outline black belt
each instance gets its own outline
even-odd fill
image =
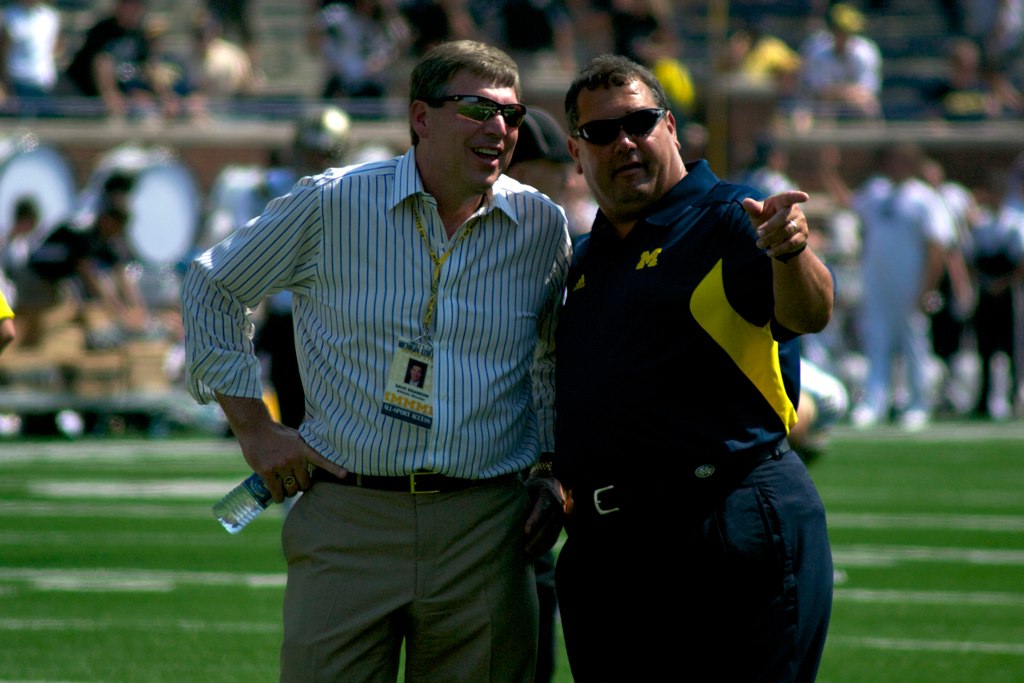
[[[602,516],[630,508],[639,496],[648,497],[669,487],[683,496],[704,494],[716,490],[721,491],[731,485],[736,485],[759,464],[771,460],[777,460],[792,450],[787,438],[783,438],[772,445],[752,448],[745,451],[721,455],[699,464],[690,471],[682,475],[682,482],[678,477],[663,484],[610,482],[605,485],[595,486],[574,487],[573,494],[574,503],[587,511]]]
[[[516,475],[510,474],[488,479],[475,479],[455,478],[440,473],[427,471],[417,472],[402,476],[390,476],[364,475],[351,472],[342,479],[322,468],[316,468],[313,473],[313,481],[325,481],[337,484],[383,491],[418,494],[446,493],[464,490],[476,486],[514,480]]]

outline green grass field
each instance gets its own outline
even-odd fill
[[[226,534],[210,516],[209,505],[245,475],[242,460],[232,441],[87,439],[76,443],[0,442],[0,681],[43,682],[275,681],[284,578],[279,544],[280,510],[273,508],[236,537]],[[838,578],[832,628],[819,680],[832,683],[1024,682],[1024,425],[971,424],[938,426],[914,437],[882,429],[869,437],[841,429],[812,472],[828,508]],[[564,661],[559,681],[570,681]]]

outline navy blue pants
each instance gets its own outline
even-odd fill
[[[703,496],[679,481],[652,480],[651,487],[610,515],[593,515],[590,490],[572,491],[578,511],[570,522],[568,540],[560,554],[557,569],[557,589],[569,661],[576,681],[645,680],[712,681],[781,683],[814,681],[825,640],[831,608],[833,574],[823,506],[800,458],[791,452],[763,463],[718,494]]]

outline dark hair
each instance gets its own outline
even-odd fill
[[[624,56],[605,54],[592,59],[573,80],[565,97],[565,115],[570,134],[575,135],[579,124],[578,100],[580,92],[584,89],[592,91],[602,88],[619,87],[638,80],[646,85],[651,92],[658,107],[670,110],[669,100],[661,84],[649,69]]]
[[[449,94],[445,90],[452,79],[460,72],[467,71],[500,87],[510,87],[514,89],[517,99],[521,99],[521,87],[518,68],[513,59],[502,50],[486,44],[469,40],[460,40],[442,43],[429,50],[418,62],[412,72],[410,82],[410,104],[415,101],[432,101]],[[413,145],[418,144],[418,136],[411,131]]]
[[[17,200],[14,206],[14,218],[15,222],[19,222],[23,220],[29,220],[33,222],[37,221],[40,217],[38,205],[34,199],[28,196],[20,196]]]
[[[127,172],[118,170],[111,173],[104,182],[103,187],[103,193],[106,194],[121,192],[122,193],[129,193],[133,189],[135,178],[132,174]]]

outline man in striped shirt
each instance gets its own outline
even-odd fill
[[[263,214],[193,262],[183,286],[190,391],[199,400],[221,402],[249,465],[261,475],[276,500],[306,491],[287,518],[282,537],[288,565],[280,680],[394,680],[404,640],[407,680],[532,680],[536,641],[536,599],[530,559],[553,541],[560,524],[560,493],[541,477],[524,487],[516,475],[553,448],[553,326],[567,268],[569,245],[564,212],[543,195],[504,176],[524,113],[516,64],[500,50],[461,40],[436,46],[413,70],[409,111],[413,146],[404,156],[304,178],[286,195],[269,202]],[[293,292],[297,353],[306,394],[305,419],[297,431],[272,422],[261,400],[260,368],[252,353],[247,309],[283,288]],[[423,365],[422,387],[403,381],[412,363]]]

